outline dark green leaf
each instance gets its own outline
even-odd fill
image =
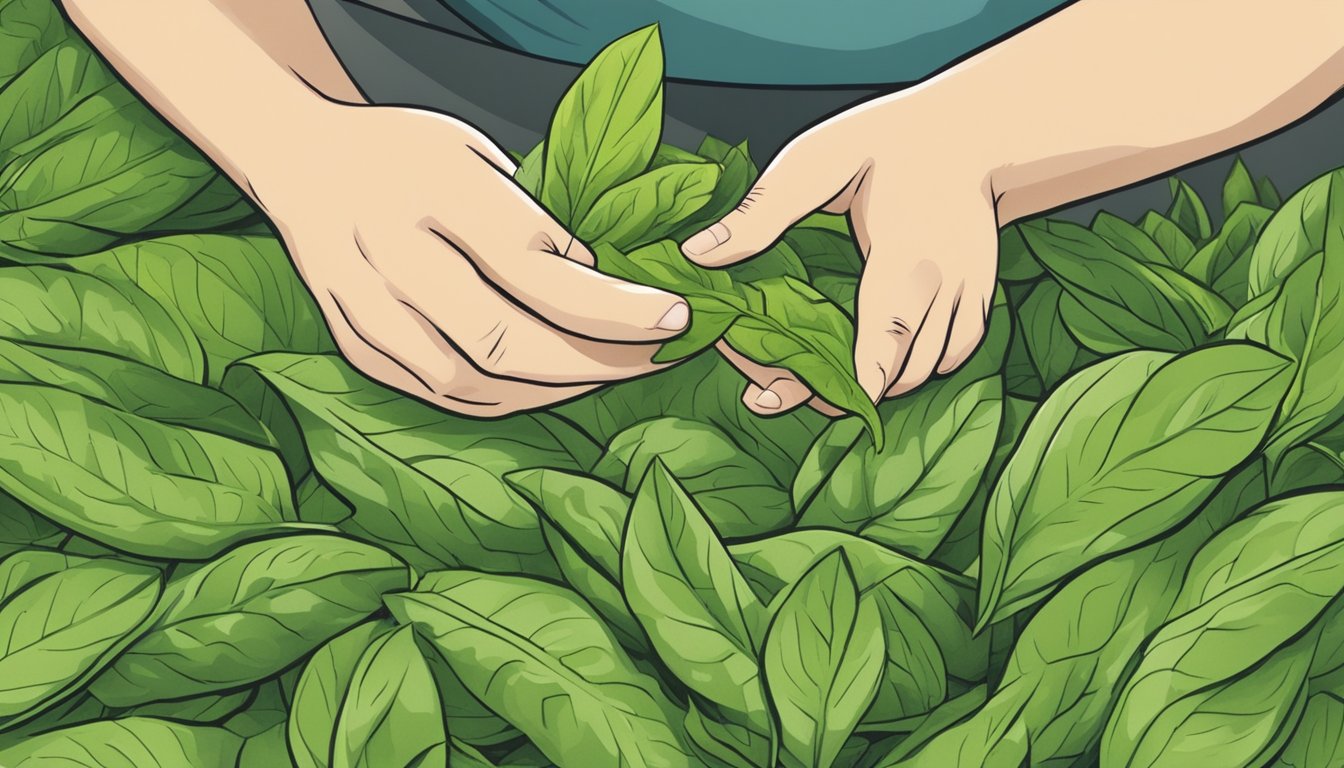
[[[1262,229],[1273,213],[1268,209],[1248,202],[1239,206],[1228,218],[1217,236],[1198,251],[1186,267],[1189,274],[1203,284],[1211,286],[1227,300],[1238,307],[1248,299],[1248,279],[1252,256],[1252,249]]]
[[[1167,261],[1177,268],[1184,268],[1196,251],[1196,245],[1182,227],[1170,219],[1150,210],[1141,221],[1139,225],[1157,244],[1162,251]]]
[[[1344,701],[1332,694],[1320,693],[1311,696],[1307,701],[1302,716],[1286,746],[1274,765],[1278,768],[1338,768],[1344,765]]]
[[[1209,238],[1212,233],[1208,212],[1203,202],[1194,190],[1188,184],[1176,177],[1168,179],[1173,200],[1166,215],[1195,243],[1201,243]],[[1174,262],[1173,266],[1182,267],[1190,256],[1182,251],[1182,259]]]
[[[1150,235],[1142,229],[1112,214],[1103,211],[1096,214],[1089,228],[1119,251],[1130,257],[1140,261],[1172,267],[1177,266]]]

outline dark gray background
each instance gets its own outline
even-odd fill
[[[529,56],[490,44],[448,10],[440,0],[309,0],[320,24],[349,73],[373,102],[424,106],[452,114],[477,126],[506,148],[525,151],[539,141],[556,102],[580,68]],[[872,90],[743,87],[673,81],[664,91],[668,115],[664,140],[692,150],[707,132],[732,143],[749,138],[753,157],[762,166],[787,139],[822,116],[874,94]],[[1338,101],[1299,124],[1239,151],[1254,175],[1269,175],[1285,197],[1317,175],[1344,165],[1344,101]],[[1123,189],[1058,213],[1086,221],[1100,208],[1133,219],[1151,207],[1162,211],[1170,200],[1167,186],[1160,180]],[[1231,154],[1187,168],[1180,173],[1209,203],[1210,213],[1217,218],[1221,185],[1231,163]],[[1191,99],[1200,99],[1198,88],[1191,88]],[[1228,55],[1254,55],[1230,49]]]

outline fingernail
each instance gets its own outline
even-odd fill
[[[871,364],[863,369],[869,373],[860,375],[860,384],[862,388],[874,404],[879,403],[887,389],[887,379],[885,371],[879,365]]]
[[[676,331],[684,329],[688,324],[690,317],[690,311],[688,305],[684,302],[677,302],[663,315],[656,325],[656,329],[671,331]]]
[[[778,394],[769,389],[765,389],[756,395],[754,402],[758,407],[769,410],[776,410],[782,407],[782,400]]]
[[[683,245],[683,253],[692,256],[702,256],[728,240],[730,236],[727,226],[720,222],[690,237]]]

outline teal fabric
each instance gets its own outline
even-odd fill
[[[538,56],[575,63],[585,62],[610,40],[653,22],[661,23],[670,77],[731,83],[770,85],[860,85],[911,82],[920,78],[1067,3],[1056,0],[442,0],[469,23],[496,42]]]

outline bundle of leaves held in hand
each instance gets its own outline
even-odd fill
[[[674,244],[733,205],[756,174],[745,149],[709,140],[695,154],[660,145],[661,54],[655,29],[641,30],[605,49],[560,103],[546,144],[522,158],[518,181],[598,251],[600,269],[688,296],[694,324],[659,353],[681,364],[548,410],[491,421],[457,417],[373,384],[343,362],[278,242],[213,168],[129,94],[65,24],[50,0],[0,0],[0,766],[134,768],[318,766],[854,767],[1338,765],[1344,757],[1344,461],[1344,170],[1325,175],[1285,201],[1238,162],[1224,188],[1219,228],[1192,189],[1174,180],[1172,208],[1133,223],[1102,213],[1089,226],[1040,220],[1003,231],[1000,289],[983,346],[961,370],[873,409],[849,369],[854,288],[861,265],[841,219],[805,220],[763,258],[720,272],[694,268]],[[832,421],[806,409],[763,420],[740,406],[741,378],[708,347],[720,337],[755,361],[790,369],[850,417]]]

